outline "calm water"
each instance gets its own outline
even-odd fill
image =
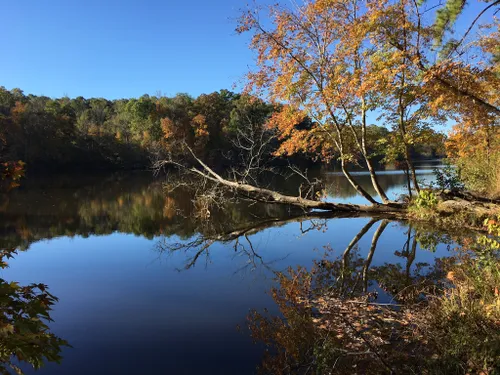
[[[223,213],[212,212],[210,219],[198,216],[188,195],[180,191],[166,196],[159,181],[146,174],[64,177],[29,180],[0,204],[0,249],[20,249],[7,269],[1,271],[1,278],[22,284],[45,283],[59,300],[52,313],[51,331],[73,345],[64,349],[62,365],[47,364],[38,374],[137,374],[150,373],[181,374],[252,374],[261,360],[263,347],[253,343],[246,327],[247,315],[251,309],[279,312],[268,291],[274,284],[274,272],[297,266],[309,267],[313,261],[322,259],[330,245],[329,258],[340,258],[348,244],[368,222],[370,218],[351,218],[265,223],[237,240],[217,241],[204,249],[203,235],[207,240],[217,234],[248,227],[272,217],[287,215],[283,207],[234,207]],[[361,267],[371,270],[389,264],[397,265],[405,281],[410,283],[416,272],[424,274],[434,265],[435,259],[449,255],[448,246],[439,242],[433,252],[417,244],[413,251],[406,241],[423,235],[404,223],[391,221],[375,246],[371,246],[373,235],[379,224],[375,223],[359,241],[351,252],[362,261]],[[327,173],[325,177],[330,200],[363,203],[338,173]],[[381,182],[391,199],[404,192],[405,176],[396,170],[381,174]],[[367,289],[378,292],[380,300],[391,300],[394,296],[380,286],[374,272],[360,276]],[[423,179],[432,180],[432,169],[424,164],[418,174]],[[360,175],[361,180],[369,183],[368,175]],[[362,269],[352,270],[362,275]]]

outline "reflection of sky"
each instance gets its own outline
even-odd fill
[[[202,256],[193,269],[180,271],[190,256],[183,252],[160,256],[155,249],[158,239],[150,240],[130,235],[116,233],[108,236],[75,237],[71,239],[66,237],[36,243],[26,252],[21,252],[11,263],[11,268],[2,272],[4,278],[26,284],[32,282],[45,282],[60,300],[52,314],[55,321],[52,325],[55,333],[68,340],[75,347],[65,351],[65,359],[61,367],[49,365],[40,374],[157,373],[159,369],[167,373],[230,373],[252,373],[260,357],[260,349],[252,345],[245,330],[239,334],[235,329],[237,324],[244,326],[246,316],[251,308],[276,310],[267,292],[272,284],[271,272],[260,267],[253,271],[249,268],[237,272],[249,262],[247,257],[238,255],[230,244],[215,244],[210,250],[210,260]],[[330,244],[334,250],[333,257],[339,256],[358,231],[369,221],[365,218],[329,220],[326,230],[313,230],[301,235],[300,223],[292,223],[284,226],[265,230],[250,237],[256,252],[267,262],[277,261],[271,264],[272,270],[284,270],[289,266],[310,266],[313,260],[322,258],[325,245]],[[401,225],[392,222],[382,235],[373,258],[372,266],[401,261],[393,252],[402,249],[406,236]],[[436,253],[418,249],[414,264],[421,262],[433,263],[434,257],[447,255],[446,246],[440,245]],[[360,256],[366,258],[377,222],[359,242]],[[302,229],[308,229],[308,222],[303,222]]]
[[[325,179],[328,192],[327,200],[335,202],[359,204],[367,204],[369,202],[359,195],[347,181],[341,172],[330,172],[325,174],[324,179]],[[377,171],[378,180],[390,200],[396,200],[403,194],[407,194],[406,176],[402,170],[387,170],[383,171]],[[438,168],[442,165],[424,165],[417,166],[416,171],[418,182],[423,187],[428,186],[435,181],[435,176],[433,168]],[[367,190],[374,198],[380,201],[380,199],[372,186],[369,173],[365,171],[352,171],[351,174],[361,186]]]

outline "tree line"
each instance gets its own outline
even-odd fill
[[[22,160],[30,171],[53,169],[140,168],[150,167],[152,158],[168,153],[181,154],[180,141],[190,144],[202,159],[224,168],[233,165],[242,157],[241,149],[245,142],[256,142],[265,135],[270,141],[262,151],[267,159],[273,159],[275,163],[285,163],[284,157],[277,161],[277,151],[286,146],[286,142],[278,137],[279,130],[272,129],[267,125],[273,115],[284,109],[283,105],[265,101],[249,94],[240,94],[225,90],[201,95],[195,98],[187,94],[178,94],[173,97],[144,95],[139,98],[111,100],[100,98],[67,97],[57,98],[24,94],[20,89],[8,90],[0,86],[0,162]],[[368,146],[379,160],[393,158],[392,152],[382,144],[377,144],[376,139],[391,137],[392,131],[386,127],[373,125],[367,128],[372,141]],[[443,136],[431,130],[428,134],[434,141],[417,145],[410,150],[415,156],[422,155],[432,157],[440,153]],[[311,148],[299,156],[295,156],[294,162],[312,163],[318,160],[315,149]],[[312,118],[303,118],[294,125],[299,132],[316,126]]]

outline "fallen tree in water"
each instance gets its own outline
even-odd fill
[[[201,180],[194,183],[197,187],[195,200],[199,199],[204,200],[211,204],[221,205],[221,200],[227,200],[233,198],[268,204],[278,204],[296,207],[304,211],[298,215],[291,215],[290,220],[297,220],[320,216],[335,217],[340,214],[362,214],[372,216],[381,215],[386,217],[399,219],[406,218],[430,221],[448,226],[461,219],[461,224],[472,229],[480,228],[485,217],[493,215],[500,211],[499,201],[475,195],[469,192],[444,190],[440,192],[428,190],[424,190],[408,204],[396,202],[391,202],[383,204],[377,203],[369,205],[363,205],[322,201],[315,194],[305,193],[302,184],[299,188],[297,196],[284,194],[268,188],[260,187],[242,180],[224,178],[196,156],[191,148],[185,145],[192,158],[185,162],[181,162],[170,159],[163,160],[155,164],[155,168],[159,169],[167,165],[174,166],[188,175]],[[294,170],[307,180],[308,185],[312,184],[300,171]],[[194,184],[192,181],[178,184],[180,185]],[[253,183],[258,180],[253,178]]]
[[[267,188],[259,187],[249,183],[245,180],[229,179],[223,177],[217,173],[198,157],[189,146],[184,145],[193,159],[186,162],[178,161],[170,158],[159,161],[154,164],[154,168],[158,170],[166,166],[173,166],[193,176],[201,179],[200,185],[207,186],[207,182],[211,183],[217,188],[233,193],[241,198],[269,204],[280,204],[298,207],[306,211],[316,210],[334,212],[354,212],[377,213],[394,213],[403,212],[407,209],[405,204],[394,202],[390,202],[382,204],[378,203],[373,203],[370,205],[361,205],[329,202],[318,200],[317,196],[309,194],[303,194],[301,186],[297,196],[287,195]],[[252,168],[251,165],[246,168]]]

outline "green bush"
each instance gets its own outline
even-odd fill
[[[468,189],[479,192],[495,196],[500,195],[500,151],[492,152],[479,152],[470,157],[457,159],[456,163],[460,171],[460,178]]]
[[[432,191],[426,190],[422,190],[418,193],[420,194],[415,198],[414,203],[414,207],[418,209],[431,209],[437,206],[438,201],[435,195]]]
[[[435,185],[441,190],[452,190],[459,191],[465,189],[465,185],[460,176],[460,169],[453,165],[449,162],[445,161],[443,168],[434,168],[434,172],[436,176],[436,181]]]

